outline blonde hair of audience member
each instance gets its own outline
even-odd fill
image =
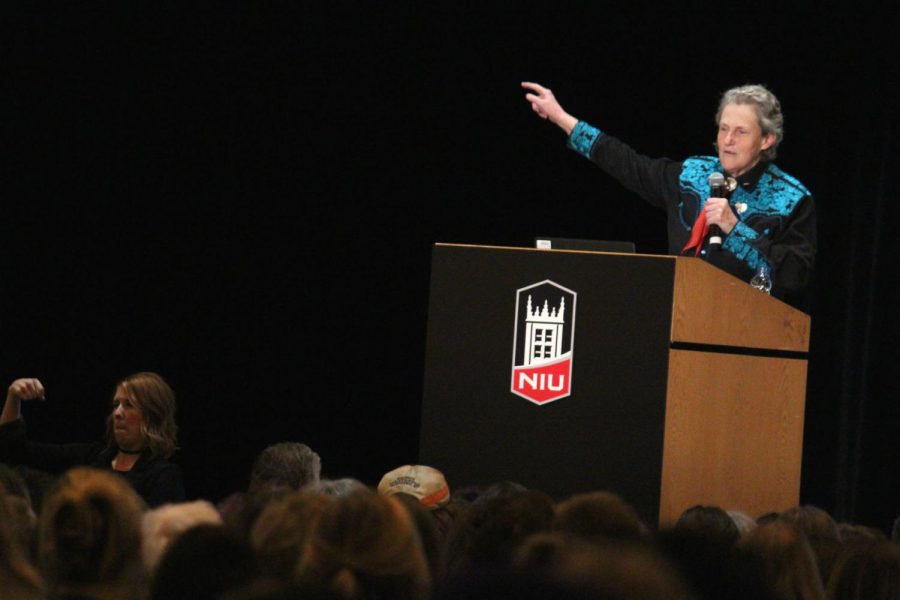
[[[299,567],[299,579],[304,582],[323,585],[345,598],[358,599],[374,597],[416,600],[429,598],[431,584],[428,566],[415,528],[407,510],[395,499],[370,492],[339,498],[325,508],[314,527]]]
[[[9,500],[18,499],[7,495],[4,488],[0,485],[0,600],[27,600],[44,598],[42,581],[37,571],[30,563],[27,558],[27,553],[10,525],[17,522],[16,509],[11,506]]]
[[[38,545],[39,560],[52,595],[89,595],[98,598],[128,597],[128,589],[136,594],[144,574],[141,565],[141,517],[145,507],[142,500],[125,480],[111,472],[85,467],[77,467],[66,472],[44,503],[39,522]]]
[[[308,490],[301,490],[276,500],[264,508],[250,530],[250,542],[259,560],[260,566],[266,575],[285,581],[290,580],[297,569],[304,553],[304,549],[312,529],[322,512],[335,501],[334,497],[314,493]]]
[[[738,542],[738,547],[756,555],[764,561],[770,579],[773,583],[777,599],[782,600],[824,600],[824,587],[813,551],[804,533],[792,524],[785,521],[775,521],[757,527]]]
[[[207,524],[218,525],[222,524],[222,519],[214,505],[207,501],[199,500],[192,502],[170,504],[148,511],[143,516],[142,522],[143,542],[143,559],[145,567],[150,571],[154,569],[168,546],[185,531],[200,524]]]

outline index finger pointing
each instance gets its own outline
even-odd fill
[[[527,89],[533,90],[539,94],[541,94],[547,91],[544,87],[536,83],[530,82],[521,82],[521,87]]]

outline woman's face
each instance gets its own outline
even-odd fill
[[[120,449],[132,451],[138,451],[143,449],[145,445],[145,437],[142,431],[144,420],[131,394],[121,384],[116,391],[113,402],[113,429],[116,442]]]

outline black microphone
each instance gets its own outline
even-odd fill
[[[710,187],[710,198],[725,198],[727,193],[727,188],[724,175],[722,173],[714,172],[708,177],[708,183]],[[709,230],[709,250],[720,248],[722,243],[722,233],[720,227],[716,225],[710,225]]]

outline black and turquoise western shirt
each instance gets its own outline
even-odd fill
[[[769,265],[774,279],[772,294],[796,306],[804,304],[804,294],[812,275],[816,251],[815,209],[811,194],[805,186],[770,162],[761,161],[753,169],[737,178],[738,186],[730,196],[730,204],[739,222],[723,240],[721,250],[703,253],[709,262],[744,281],[749,281],[759,266]],[[679,162],[667,159],[652,159],[641,155],[619,140],[580,120],[569,136],[568,146],[594,162],[626,187],[653,205],[666,210],[670,254],[680,254],[690,236],[692,227],[709,195],[708,176],[714,172],[724,172],[717,156],[695,156]]]

